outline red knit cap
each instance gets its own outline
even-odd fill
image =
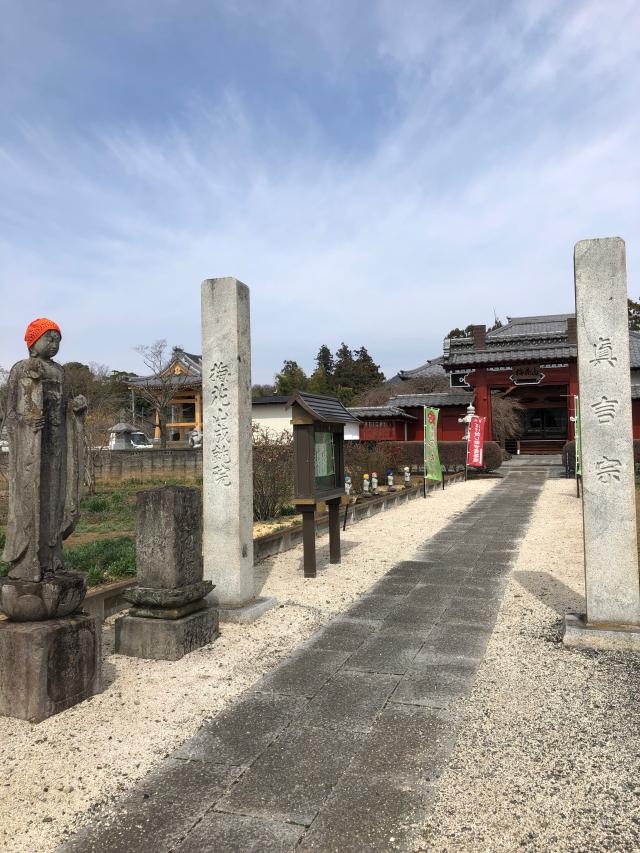
[[[25,340],[29,349],[30,349],[39,338],[49,330],[55,330],[61,337],[61,331],[58,325],[53,321],[46,318],[37,318],[28,325],[25,335]]]

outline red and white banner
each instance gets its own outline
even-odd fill
[[[470,420],[469,427],[469,437],[467,453],[467,463],[468,467],[483,467],[484,461],[484,442],[486,418],[473,415]]]

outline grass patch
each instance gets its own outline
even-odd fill
[[[64,549],[64,558],[65,568],[81,572],[86,575],[88,587],[94,586],[111,581],[119,580],[134,576],[136,571],[135,550],[135,543],[128,537],[120,537],[112,539],[100,540],[79,545],[71,549]]]
[[[83,533],[132,532],[135,525],[135,494],[129,494],[121,490],[93,495],[84,498],[81,503],[81,516],[76,528],[76,532]]]

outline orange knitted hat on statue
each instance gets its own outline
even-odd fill
[[[25,340],[29,349],[30,349],[39,338],[49,330],[55,330],[61,337],[61,331],[58,325],[53,321],[46,318],[37,318],[28,325],[25,335]]]

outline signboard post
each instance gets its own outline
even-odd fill
[[[582,474],[582,450],[580,410],[580,405],[579,396],[574,396],[575,416],[575,470],[577,490],[577,496],[580,497],[580,485]]]
[[[442,482],[444,488],[444,480],[439,458],[437,432],[439,409],[430,407],[424,407],[424,497],[426,497],[426,483],[427,479]]]
[[[486,421],[486,417],[482,417],[475,415],[470,418],[467,454],[467,467],[483,468],[484,464],[484,440]]]

